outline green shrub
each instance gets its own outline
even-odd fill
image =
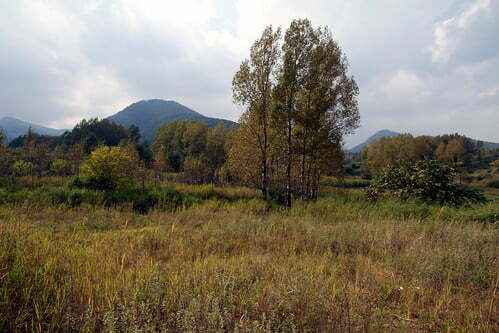
[[[342,188],[365,188],[371,185],[371,181],[367,180],[361,180],[363,181],[355,180],[342,180],[344,181],[338,180],[334,180],[336,181],[326,181],[321,185],[323,185]]]
[[[11,168],[14,175],[19,177],[20,176],[25,176],[33,172],[34,168],[34,164],[33,163],[22,160],[18,160],[13,164]]]
[[[23,189],[14,192],[10,192],[0,187],[0,203],[40,205],[65,205],[72,208],[85,204],[92,206],[114,208],[123,205],[130,205],[136,212],[145,213],[154,208],[165,210],[177,210],[187,208],[198,202],[195,198],[184,192],[170,188],[161,189],[148,192],[144,192],[134,189],[120,192],[104,191],[81,188],[70,187],[64,188],[48,187],[45,187],[34,190],[30,189]]]
[[[409,163],[399,167],[395,167],[389,166],[383,169],[381,173],[374,179],[373,183],[368,189],[366,193],[370,199],[375,200],[382,196],[395,197],[403,200],[412,199],[417,199],[426,202],[432,202],[457,206],[461,206],[465,204],[486,202],[486,200],[481,191],[462,185],[453,182],[456,173],[454,168],[450,166],[434,160],[423,160]]]
[[[8,191],[5,189],[4,188],[0,188],[0,204],[6,203],[8,198]]]
[[[268,194],[270,201],[274,204],[281,205],[285,205],[286,203],[286,191],[284,188],[277,186],[270,186],[268,189]]]
[[[89,157],[81,167],[82,179],[84,187],[98,190],[117,191],[127,190],[134,185],[133,171],[136,167],[134,159],[124,150],[119,147],[112,147],[102,146],[93,151]]]
[[[491,188],[499,188],[499,180],[495,180],[488,182],[486,185],[486,187]]]

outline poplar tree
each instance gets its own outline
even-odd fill
[[[280,33],[273,33],[271,28],[267,28],[260,39],[251,47],[251,61],[244,61],[235,76],[233,83],[234,99],[247,107],[240,120],[241,125],[234,137],[229,157],[229,163],[240,178],[249,183],[256,175],[252,168],[260,161],[261,181],[264,198],[266,199],[269,186],[279,189],[279,198],[284,197],[284,204],[291,206],[293,197],[314,200],[317,196],[320,177],[325,173],[336,171],[338,165],[343,157],[341,145],[344,136],[352,132],[359,125],[359,115],[357,102],[358,88],[354,79],[348,75],[348,62],[327,28],[313,28],[308,19],[293,20],[284,36],[282,45],[279,51]]]
[[[260,38],[255,41],[250,50],[250,58],[243,61],[233,79],[232,85],[233,89],[233,98],[235,103],[245,106],[246,110],[240,120],[240,132],[247,132],[251,134],[239,136],[248,145],[254,145],[260,175],[259,180],[264,199],[268,199],[269,176],[270,170],[270,151],[272,144],[272,129],[271,125],[272,107],[272,96],[275,85],[275,76],[280,56],[280,44],[281,32],[280,28],[274,30],[271,26],[267,26],[263,32]]]

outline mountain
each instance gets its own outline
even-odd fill
[[[349,153],[360,153],[364,147],[365,147],[370,144],[370,143],[383,137],[387,137],[396,136],[400,135],[401,133],[396,132],[386,129],[384,129],[377,132],[373,135],[368,138],[367,140],[360,144],[346,151]]]
[[[486,149],[498,149],[499,147],[499,143],[484,141],[483,141],[472,139],[472,141],[476,143],[480,142],[483,148]]]
[[[15,118],[9,117],[4,117],[0,119],[0,128],[6,133],[7,137],[7,141],[11,141],[19,136],[27,134],[31,127],[32,131],[38,134],[43,135],[57,136],[62,134],[67,130],[61,129],[54,129],[30,123]]]
[[[131,104],[121,111],[107,118],[111,121],[124,126],[128,126],[135,125],[139,127],[143,139],[152,141],[157,131],[162,124],[178,120],[183,120],[200,121],[205,123],[210,127],[214,126],[221,121],[226,124],[232,126],[237,126],[237,123],[227,120],[207,117],[174,101],[157,99],[144,100]]]
[[[374,141],[380,139],[384,137],[388,137],[400,135],[401,133],[396,132],[389,130],[385,129],[377,132],[366,140],[366,141],[346,151],[349,153],[360,153],[364,147],[365,147]],[[499,148],[499,143],[470,139],[475,143],[481,142],[483,148],[488,149],[495,149]]]

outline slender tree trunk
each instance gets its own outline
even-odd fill
[[[288,118],[287,131],[287,146],[288,150],[287,155],[288,153],[286,172],[287,183],[286,186],[286,205],[287,207],[291,207],[292,203],[291,188],[291,182],[292,160],[292,123],[291,117]]]
[[[264,102],[263,105],[263,139],[262,164],[262,191],[265,202],[269,200],[268,193],[268,159],[268,132],[266,102]]]
[[[306,135],[304,135],[303,142],[302,151],[301,172],[301,176],[300,197],[305,200],[306,186],[306,159],[306,143],[307,145]]]

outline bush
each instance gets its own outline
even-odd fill
[[[362,181],[356,180],[334,180],[326,181],[328,180],[324,181],[323,181],[322,185],[331,186],[331,187],[348,188],[365,188],[371,185],[371,182],[367,180],[360,180]]]
[[[110,191],[118,191],[127,190],[134,185],[133,171],[136,167],[133,158],[125,151],[118,147],[112,147],[102,146],[93,151],[81,168],[82,179],[84,187],[92,189]]]
[[[486,185],[486,187],[491,188],[499,188],[499,180],[495,180],[488,182]]]
[[[112,208],[122,205],[129,205],[137,212],[142,213],[146,213],[154,208],[173,211],[190,207],[198,201],[193,197],[185,192],[170,188],[156,190],[149,192],[144,192],[134,189],[122,192],[117,192],[94,190],[82,188],[67,188],[45,187],[34,190],[24,189],[14,192],[10,192],[0,187],[0,204],[8,203],[12,204],[47,205],[64,205],[71,208],[77,207],[83,204]]]
[[[28,175],[33,172],[34,168],[34,164],[33,163],[22,160],[17,160],[12,166],[12,171],[15,176],[24,176]]]
[[[422,160],[417,162],[408,163],[400,167],[395,167],[389,166],[383,169],[381,173],[374,179],[373,184],[367,189],[367,194],[370,199],[375,200],[382,196],[395,197],[405,200],[410,199],[417,199],[426,202],[434,202],[442,204],[448,204],[456,206],[460,206],[465,204],[486,202],[486,200],[481,191],[457,184],[456,185],[453,181],[456,174],[455,169],[450,166],[434,160]]]
[[[285,205],[286,203],[286,192],[284,188],[277,186],[270,186],[268,189],[268,195],[271,202],[278,205]]]
[[[57,159],[52,162],[52,164],[50,168],[53,174],[61,176],[65,176],[69,174],[70,170],[70,165],[68,161],[61,159]]]
[[[184,171],[183,175],[184,181],[189,184],[201,184],[209,182],[213,180],[213,176],[214,172],[210,166],[202,159],[194,157],[185,157],[184,164]]]

